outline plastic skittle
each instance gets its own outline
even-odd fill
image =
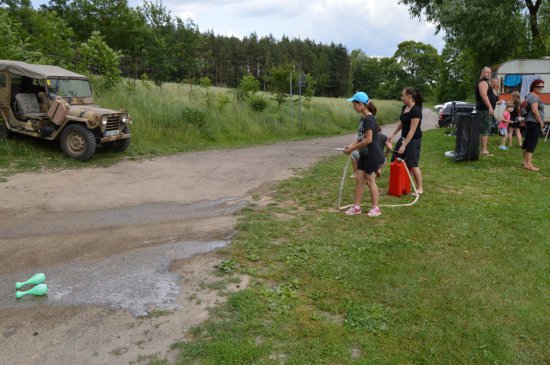
[[[35,286],[27,291],[16,291],[16,298],[18,299],[24,296],[29,294],[31,295],[40,296],[44,295],[48,293],[48,288],[46,284],[42,283]]]
[[[17,290],[28,284],[34,284],[32,285],[40,284],[45,282],[46,278],[45,274],[41,273],[37,273],[26,281],[24,282],[16,282],[15,286]]]

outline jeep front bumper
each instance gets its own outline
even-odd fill
[[[131,137],[131,134],[127,133],[128,134],[121,133],[117,135],[107,136],[105,136],[102,138],[100,140],[101,143],[108,142],[110,142],[123,139],[127,139]]]

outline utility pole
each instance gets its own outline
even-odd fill
[[[292,101],[293,94],[292,79],[292,71],[290,71],[290,115],[291,123],[293,118]]]
[[[300,99],[299,97],[300,103],[299,115],[300,117],[300,124],[302,127],[302,87],[306,86],[306,76],[304,73],[300,73],[299,82],[299,87]]]

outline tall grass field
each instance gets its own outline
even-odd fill
[[[188,84],[164,84],[160,87],[148,82],[137,82],[125,81],[114,90],[95,93],[96,102],[103,107],[115,109],[126,108],[134,122],[131,126],[132,140],[129,148],[123,155],[99,149],[92,160],[83,163],[63,157],[57,143],[17,137],[7,141],[0,139],[0,172],[5,174],[17,171],[38,170],[44,168],[61,168],[111,164],[123,158],[163,155],[210,148],[235,147],[289,140],[348,133],[356,130],[358,118],[350,103],[344,99],[324,98],[300,99],[295,96],[291,106],[289,100],[279,106],[271,94],[265,93],[258,94],[268,103],[264,111],[254,111],[246,101],[238,102],[232,90],[222,88],[193,86]],[[400,102],[379,100],[376,104],[380,112],[378,118],[381,124],[397,121],[400,110]]]

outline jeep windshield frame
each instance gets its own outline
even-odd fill
[[[56,78],[51,77],[46,80],[46,84],[49,96],[51,97],[60,96],[64,98],[92,98],[92,91],[90,83],[88,79]]]

